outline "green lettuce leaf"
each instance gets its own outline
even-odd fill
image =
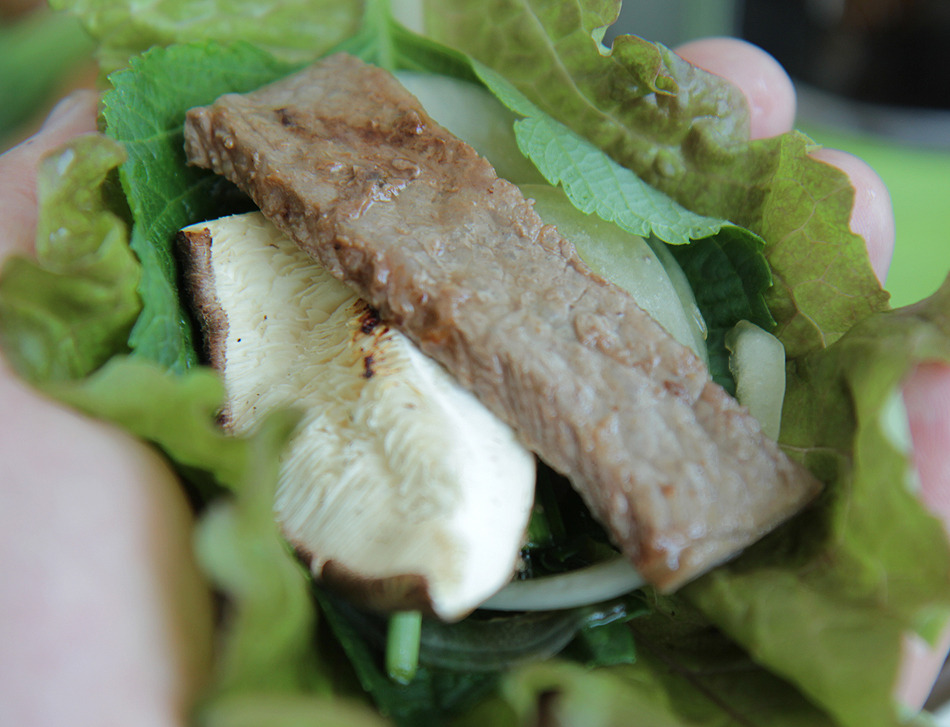
[[[529,664],[504,675],[499,692],[455,724],[459,725],[530,725],[545,723],[583,727],[593,724],[610,726],[649,725],[653,727],[831,727],[841,724],[787,682],[765,670],[690,604],[677,596],[664,598],[648,590],[645,595],[653,614],[630,621],[628,627],[637,645],[637,660],[632,664],[593,669],[561,659]],[[905,727],[924,727],[932,723],[925,714],[900,723]],[[867,724],[900,724],[888,715]]]
[[[129,340],[134,353],[181,372],[197,363],[191,320],[179,299],[173,239],[178,230],[189,224],[243,209],[248,204],[242,195],[213,174],[187,166],[183,148],[183,127],[186,109],[211,102],[221,93],[248,91],[285,74],[294,68],[262,51],[243,44],[224,46],[210,44],[157,48],[132,61],[130,68],[110,76],[114,88],[103,96],[103,115],[108,135],[122,143],[129,157],[120,170],[120,178],[133,216],[132,247],[143,263],[140,293],[144,307]]]
[[[155,443],[173,461],[191,475],[200,471],[208,475],[203,481],[193,477],[197,484],[207,483],[232,489],[238,486],[250,464],[246,441],[226,435],[217,422],[217,416],[224,399],[224,389],[219,377],[210,369],[199,366],[182,376],[175,376],[154,362],[136,357],[116,355],[89,376],[75,381],[47,383],[43,388],[50,394],[87,414],[116,424],[144,440]],[[202,491],[210,497],[218,488],[208,486]]]
[[[124,349],[127,335],[141,308],[136,290],[141,268],[129,249],[126,224],[111,208],[104,185],[107,175],[126,158],[122,146],[100,135],[82,136],[46,158],[38,171],[37,186],[39,210],[35,261],[25,258],[9,258],[0,276],[0,342],[9,361],[23,377],[36,382],[80,378],[98,367],[113,354]]]
[[[796,131],[774,139],[749,142],[747,106],[739,91],[728,83],[690,65],[664,47],[633,36],[619,36],[608,50],[601,43],[604,31],[618,16],[620,0],[595,0],[583,3],[546,3],[539,0],[456,0],[449,11],[441,0],[425,0],[425,34],[475,58],[504,76],[537,106],[692,211],[732,221],[761,235],[768,242],[767,253],[776,282],[768,296],[779,334],[792,358],[829,344],[865,316],[886,306],[886,298],[870,267],[863,241],[848,229],[854,191],[844,173],[807,156],[814,144]]]
[[[632,171],[620,165],[591,143],[541,111],[499,74],[483,64],[476,62],[472,64],[478,77],[501,102],[514,112],[524,117],[515,123],[515,135],[520,149],[534,164],[551,185],[561,185],[574,206],[588,214],[596,214],[603,219],[641,237],[655,236],[667,243],[678,245],[716,234],[726,222],[691,212],[663,193],[647,184]]]
[[[783,422],[782,444],[829,484],[820,507],[803,514],[796,522],[766,539],[733,563],[716,570],[686,589],[686,595],[762,664],[789,679],[846,726],[898,725],[901,713],[892,698],[904,633],[914,633],[933,643],[950,616],[950,553],[941,523],[928,513],[916,493],[906,420],[899,397],[900,383],[918,361],[950,361],[950,282],[934,296],[914,306],[875,315],[861,323],[831,347],[793,363]]]
[[[253,44],[290,63],[302,63],[316,58],[355,32],[362,14],[362,3],[355,0],[340,2],[334,0],[157,0],[147,3],[129,3],[110,0],[53,0],[52,7],[69,11],[79,17],[90,34],[98,43],[97,54],[102,71],[108,73],[124,66],[129,58],[152,47],[194,42],[242,40]]]
[[[216,665],[216,679],[210,699],[211,703],[220,695],[255,693],[312,693],[320,688],[322,679],[313,645],[316,615],[309,594],[309,575],[293,556],[281,535],[272,513],[279,466],[279,455],[298,420],[297,416],[282,411],[267,419],[253,438],[241,441],[247,451],[247,465],[234,485],[235,495],[231,500],[218,500],[205,514],[197,532],[197,550],[200,563],[228,597],[224,615],[225,636]]]

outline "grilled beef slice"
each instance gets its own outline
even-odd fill
[[[186,125],[186,152],[191,163],[222,173],[248,193],[269,219],[444,366],[501,418],[511,424],[529,448],[570,478],[596,516],[647,580],[669,591],[736,553],[799,510],[817,493],[820,484],[763,435],[756,421],[711,379],[703,364],[690,350],[677,343],[623,291],[592,273],[553,226],[545,225],[515,185],[497,178],[490,164],[434,122],[390,74],[340,53],[288,78],[247,95],[225,95],[210,106],[191,110]]]

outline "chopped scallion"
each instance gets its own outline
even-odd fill
[[[409,684],[414,678],[418,665],[422,619],[421,611],[404,611],[392,614],[389,619],[387,635],[385,661],[387,673],[392,680],[401,684]]]

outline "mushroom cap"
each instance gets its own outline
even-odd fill
[[[180,235],[196,312],[203,327],[210,360],[223,377],[228,399],[221,419],[236,434],[252,431],[267,413],[287,406],[304,410],[304,418],[283,457],[274,511],[287,539],[309,563],[313,573],[357,601],[380,610],[421,609],[448,621],[461,618],[505,585],[515,569],[534,498],[535,457],[518,443],[513,432],[402,334],[381,322],[373,310],[256,212],[192,226]]]

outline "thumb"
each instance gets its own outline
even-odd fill
[[[3,223],[0,239],[0,259],[14,253],[27,254],[32,253],[37,217],[36,177],[39,163],[45,155],[78,135],[95,131],[98,94],[86,90],[73,93],[62,100],[53,110],[39,131],[33,136],[0,156],[0,219]]]
[[[930,511],[941,520],[950,533],[950,423],[950,365],[933,362],[919,365],[902,387],[914,449],[914,457],[921,488],[921,498]],[[950,644],[950,628],[939,643],[931,648],[918,637],[907,637],[900,677],[896,690],[898,698],[905,704],[915,708],[923,704],[946,657]]]

